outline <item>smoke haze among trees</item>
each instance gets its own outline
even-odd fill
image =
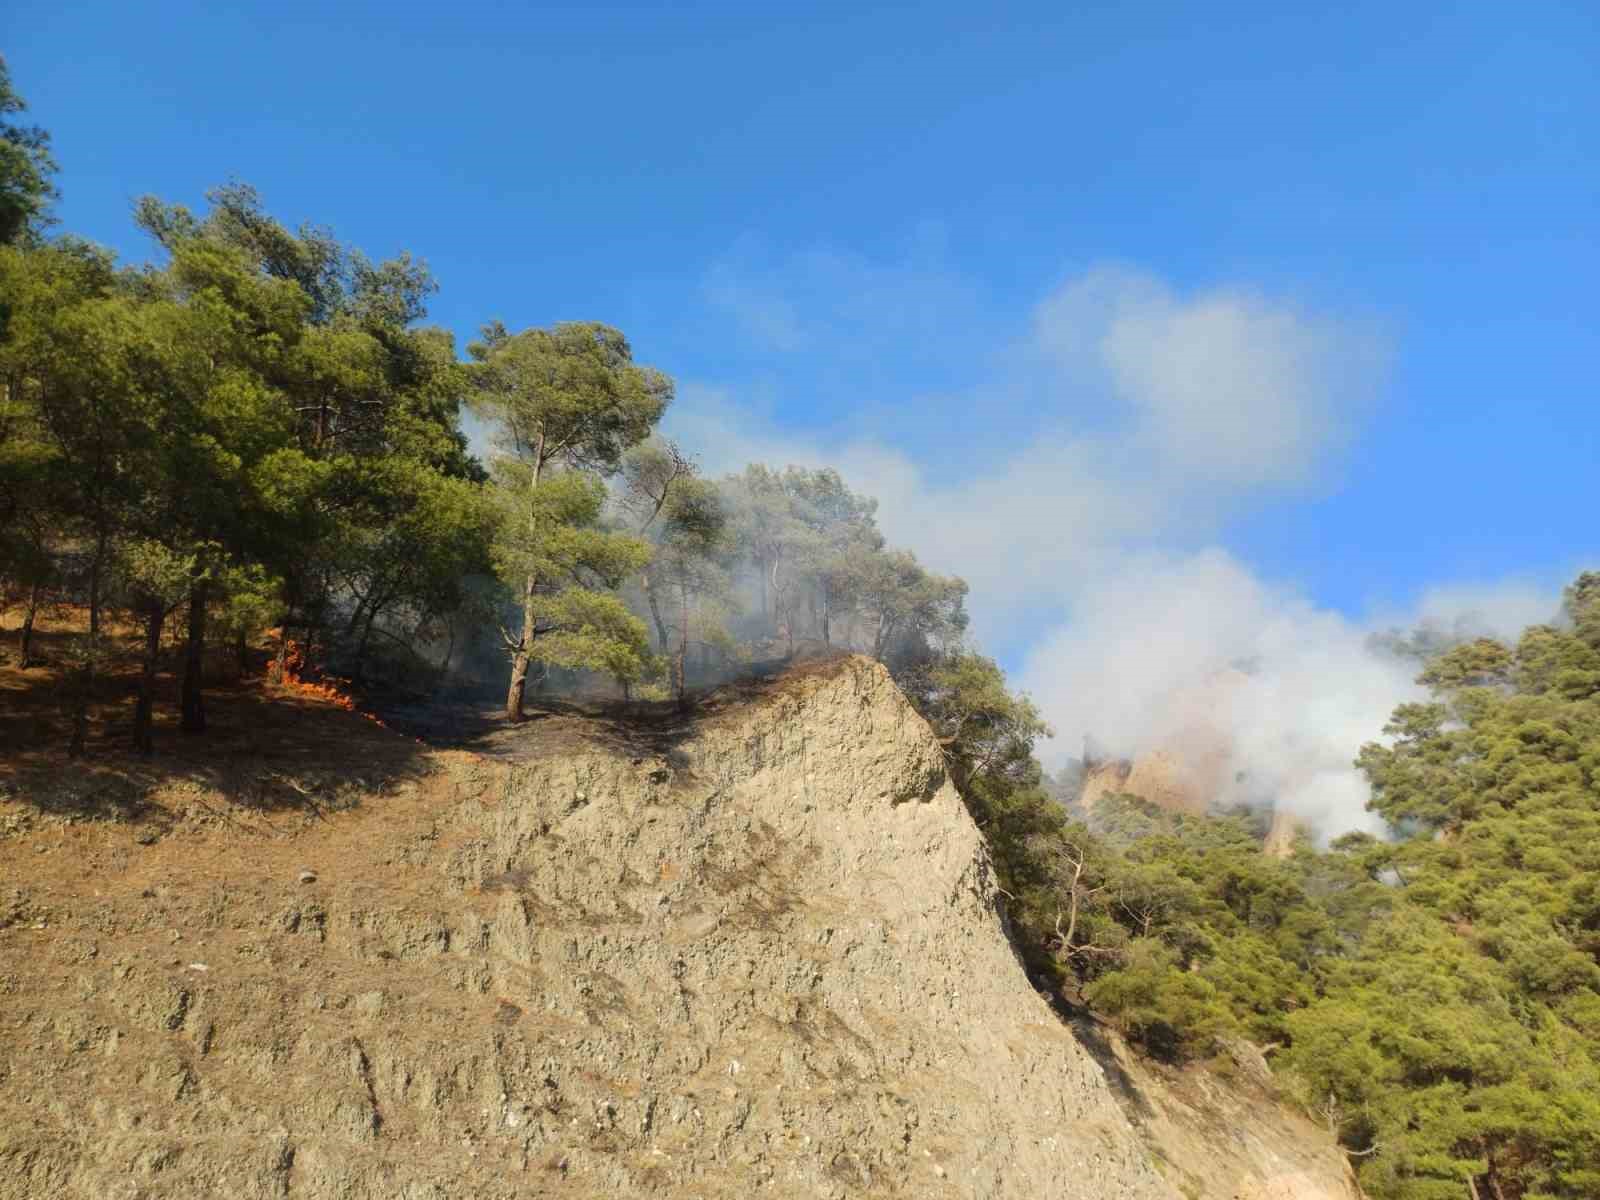
[[[1082,270],[1039,301],[1030,324],[1001,349],[966,346],[988,372],[960,393],[921,400],[914,411],[873,417],[823,436],[797,437],[713,386],[684,383],[665,427],[716,467],[750,459],[832,465],[879,503],[879,522],[890,541],[912,548],[931,567],[968,580],[973,634],[1000,654],[1057,732],[1042,752],[1053,769],[1080,755],[1087,736],[1107,755],[1132,757],[1198,736],[1225,745],[1257,794],[1270,792],[1328,836],[1371,826],[1366,787],[1348,752],[1414,692],[1412,663],[1389,656],[1371,640],[1394,627],[1511,633],[1557,611],[1560,582],[1504,580],[1432,590],[1406,606],[1378,603],[1363,620],[1317,607],[1291,586],[1260,576],[1215,541],[1230,519],[1324,486],[1383,392],[1389,349],[1371,326],[1248,289],[1219,288],[1184,294],[1148,274],[1109,265]],[[776,356],[787,339],[876,348],[888,339],[869,308],[830,308],[818,273],[836,282],[867,281],[881,294],[941,295],[940,288],[913,271],[900,278],[856,264],[811,260],[753,268],[734,264],[717,274],[718,294],[750,311],[753,336],[763,327],[755,316],[782,307],[786,334],[766,342]],[[920,424],[948,422],[973,431],[973,454],[935,474],[897,444]],[[961,339],[960,320],[949,327],[928,317],[927,339]],[[1219,696],[1214,682],[1243,665],[1249,677]],[[1075,425],[1039,424],[1034,412],[1078,414]],[[1190,718],[1197,706],[1209,710],[1202,732]]]

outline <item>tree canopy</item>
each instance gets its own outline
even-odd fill
[[[27,103],[14,89],[6,61],[0,56],[0,245],[38,239],[49,222],[48,209],[58,194],[53,181],[57,166],[51,153],[49,134],[39,126],[21,124],[17,118],[27,111]]]
[[[468,347],[475,363],[470,376],[476,410],[491,423],[501,455],[495,462],[493,482],[499,524],[494,556],[500,577],[520,596],[520,628],[502,632],[512,666],[505,707],[507,717],[521,719],[530,666],[537,664],[600,670],[627,681],[642,675],[648,652],[648,632],[614,592],[650,559],[649,547],[641,538],[601,525],[606,496],[603,480],[621,470],[625,452],[648,438],[672,397],[672,382],[660,372],[634,363],[627,339],[613,328],[590,321],[511,333],[497,322],[484,327],[482,340]]]

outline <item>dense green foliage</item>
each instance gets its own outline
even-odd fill
[[[36,239],[48,221],[47,210],[56,195],[52,178],[57,167],[50,153],[48,134],[40,127],[20,124],[15,118],[28,109],[25,101],[14,92],[6,62],[0,57],[0,245]]]
[[[263,634],[276,629],[277,673],[335,673],[357,686],[426,685],[470,659],[475,682],[505,684],[507,715],[520,717],[527,688],[555,682],[599,694],[673,691],[680,703],[748,662],[794,652],[804,638],[875,653],[903,675],[960,652],[965,584],[926,572],[911,555],[885,547],[870,499],[854,494],[835,471],[755,466],[724,481],[701,480],[693,462],[655,432],[674,392],[669,377],[637,362],[623,333],[596,321],[513,332],[491,321],[461,361],[448,331],[424,325],[434,282],[425,265],[405,252],[377,263],[317,225],[285,226],[242,184],[213,190],[202,212],[144,197],[133,217],[157,248],[156,261],[131,267],[71,236],[45,237],[53,167],[46,133],[10,119],[24,108],[0,66],[0,605],[23,609],[19,660],[33,666],[35,616],[51,606],[83,613],[83,634],[70,648],[74,753],[85,749],[91,697],[106,666],[108,618],[137,625],[143,664],[129,742],[151,754],[157,676],[177,651],[182,729],[204,732],[207,652],[224,642],[242,673]],[[487,425],[495,447],[486,468],[469,451],[460,416],[469,405]]]
[[[1401,1200],[1459,1197],[1591,1197],[1600,1193],[1600,577],[1588,573],[1569,589],[1562,621],[1528,629],[1514,647],[1483,639],[1427,649],[1421,677],[1434,699],[1397,708],[1384,742],[1364,746],[1358,761],[1372,783],[1372,807],[1395,832],[1391,842],[1351,833],[1320,853],[1304,844],[1287,860],[1263,855],[1261,823],[1249,814],[1209,819],[1172,815],[1127,796],[1106,796],[1083,824],[1044,811],[1023,772],[989,825],[1026,947],[1037,969],[1053,972],[1068,996],[1119,1025],[1150,1052],[1170,1060],[1209,1056],[1229,1036],[1265,1043],[1286,1085],[1343,1141],[1372,1196]]]
[[[248,188],[219,189],[205,217],[151,200],[141,201],[137,217],[165,255],[159,265],[118,269],[105,254],[70,239],[0,247],[0,368],[6,384],[0,493],[15,516],[2,553],[12,590],[63,589],[89,608],[79,683],[85,695],[98,665],[101,615],[109,607],[134,617],[145,629],[146,669],[132,740],[149,751],[150,688],[167,618],[181,607],[186,617],[182,726],[204,730],[203,656],[215,622],[243,640],[273,622],[325,637],[338,621],[353,671],[359,675],[379,621],[426,621],[460,602],[460,579],[485,561],[489,519],[457,422],[461,373],[446,333],[415,327],[431,284],[424,268],[405,257],[375,266],[315,229],[291,233],[265,214]]]
[[[520,720],[530,667],[602,668],[625,682],[644,673],[647,651],[647,630],[614,593],[650,559],[649,546],[636,536],[601,525],[607,496],[603,479],[620,471],[625,451],[647,439],[672,397],[670,379],[633,361],[631,348],[621,332],[597,323],[572,323],[514,334],[496,322],[485,328],[483,340],[468,347],[475,361],[471,376],[475,406],[493,425],[501,452],[495,463],[492,494],[501,517],[494,555],[499,576],[519,596],[520,624],[502,635],[512,665],[506,703],[506,716]]]

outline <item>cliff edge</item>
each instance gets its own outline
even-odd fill
[[[349,809],[295,822],[142,817],[134,822],[33,821],[0,845],[6,890],[0,914],[0,1197],[479,1198],[680,1196],[1173,1197],[1095,1063],[1029,986],[1000,928],[987,850],[949,782],[932,734],[877,664],[856,657],[795,673],[753,700],[644,743],[570,727],[558,754],[529,729],[530,753],[499,759],[442,751]]]

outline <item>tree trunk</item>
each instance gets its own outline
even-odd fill
[[[776,625],[777,609],[780,596],[777,578],[779,560],[774,558],[770,567],[770,589],[772,596],[773,620]],[[792,653],[792,627],[793,621],[791,612],[788,622],[790,628],[789,632],[790,648]],[[767,585],[764,577],[764,596],[767,591]]]
[[[42,591],[42,585],[36,582],[31,586],[22,625],[19,634],[20,667],[26,669],[33,665],[32,652],[32,644],[35,619]]]
[[[506,700],[505,715],[508,720],[519,721],[523,718],[523,705],[536,630],[534,604],[537,582],[535,577],[530,574],[525,585],[523,601],[523,622],[520,640],[513,654],[511,676]]]
[[[525,693],[529,663],[529,656],[519,649],[514,653],[504,715],[509,721],[521,721],[523,717],[522,705]]]
[[[248,675],[250,666],[248,642],[245,633],[241,630],[236,635],[235,645],[236,663],[238,675],[241,680]]]
[[[831,646],[831,596],[825,587],[822,596],[822,618],[821,627],[823,644]]]
[[[668,653],[670,645],[670,637],[668,628],[662,616],[656,591],[647,570],[642,574],[642,582],[652,619],[656,630],[659,650],[664,655]]]
[[[687,708],[686,671],[686,663],[689,627],[689,604],[687,588],[681,588],[681,611],[680,638],[676,662],[676,687],[679,709]]]
[[[268,679],[272,684],[281,686],[285,681],[289,640],[287,636],[287,619],[279,630],[278,644],[272,665],[269,669]]]
[[[505,715],[508,720],[519,721],[523,719],[523,705],[536,630],[534,603],[538,579],[530,573],[526,581],[523,598],[523,624],[520,639],[513,654],[511,676],[508,688]],[[532,468],[532,487],[535,491],[539,487],[545,458],[546,434],[545,427],[540,426]],[[536,542],[537,527],[536,520],[530,508],[530,532]]]
[[[441,663],[438,669],[441,676],[447,675],[452,657],[457,634],[454,619],[452,618],[446,621],[448,636],[447,646]]]
[[[353,637],[363,617],[367,602],[367,596],[362,596],[348,618],[344,634],[345,640]]]
[[[203,663],[208,585],[204,578],[192,582],[190,591],[188,625],[184,667],[181,688],[181,731],[188,733],[201,733],[207,729],[203,695]]]
[[[140,754],[149,757],[153,752],[153,736],[152,732],[154,691],[161,639],[166,613],[159,600],[151,603],[145,615],[146,633],[140,683],[134,722],[134,748]]]
[[[356,681],[361,681],[364,677],[364,670],[366,655],[376,615],[375,608],[367,616],[356,650],[353,676]]]
[[[300,655],[302,674],[308,669],[312,663],[318,661],[317,638],[319,633],[324,627],[325,608],[319,608],[318,612],[308,619],[304,627],[304,637],[300,647]],[[328,640],[331,644],[331,634]]]
[[[85,660],[79,672],[79,686],[75,702],[73,729],[69,746],[69,755],[75,757],[83,755],[86,751],[88,727],[88,709],[94,684],[99,646],[101,595],[101,573],[108,537],[102,530],[97,537],[95,553],[90,568],[89,609],[89,634]]]

